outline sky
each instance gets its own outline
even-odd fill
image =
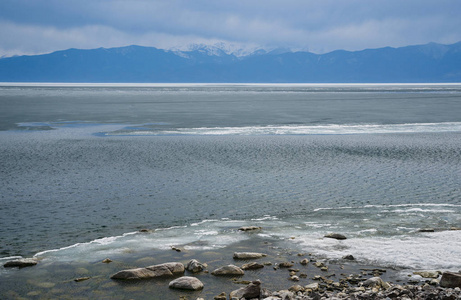
[[[249,51],[260,48],[268,50],[279,48],[324,53],[339,49],[352,51],[390,46],[397,47],[435,42],[445,44],[451,44],[461,41],[461,0],[455,0],[264,0],[57,0],[0,0],[0,56],[43,54],[71,48],[88,49],[103,47],[108,48],[132,45],[151,46],[164,49],[174,48],[184,50],[193,44],[224,45],[230,49],[245,49]]]

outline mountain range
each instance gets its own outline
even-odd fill
[[[356,51],[339,50],[323,54],[316,54],[304,51],[295,52],[284,50],[265,51],[261,50],[241,55],[229,52],[217,47],[196,47],[187,51],[158,49],[153,47],[131,46],[107,49],[103,48],[87,50],[71,49],[41,55],[23,56],[0,58],[0,82],[55,82],[120,83],[297,83],[396,83],[461,82],[461,42],[449,45],[445,45],[434,43],[396,48],[389,47]]]

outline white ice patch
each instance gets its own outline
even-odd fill
[[[243,234],[237,230],[239,226],[248,226],[247,221],[231,220],[224,221],[214,220],[204,220],[204,221],[192,224],[189,226],[178,226],[167,228],[158,229],[151,232],[134,232],[114,237],[107,237],[89,242],[85,243],[79,243],[63,248],[44,251],[34,255],[46,262],[64,261],[66,262],[75,261],[73,262],[84,261],[89,262],[101,260],[105,258],[139,252],[148,251],[153,249],[162,250],[169,250],[173,246],[179,246],[188,249],[202,250],[217,249],[248,239],[248,235]]]
[[[388,238],[380,237],[353,238],[345,240],[338,240],[327,238],[315,238],[311,236],[300,237],[292,241],[298,242],[306,251],[332,259],[339,259],[346,255],[351,254],[359,261],[375,265],[386,267],[403,267],[418,270],[429,270],[433,269],[458,271],[461,267],[461,231],[445,231],[433,233],[421,233],[416,235],[395,237]]]
[[[168,130],[150,131],[152,130],[137,130],[118,132],[106,132],[105,136],[118,135],[132,135],[136,136],[157,135],[251,135],[325,135],[332,134],[336,135],[349,134],[371,134],[394,133],[420,133],[443,132],[456,132],[461,131],[461,122],[444,122],[440,123],[416,123],[394,124],[335,124],[313,125],[279,125],[257,126],[229,127],[209,127],[187,128],[180,128]]]

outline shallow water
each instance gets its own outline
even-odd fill
[[[264,227],[257,238],[331,259],[339,259],[346,254],[354,254],[360,263],[396,268],[460,270],[461,231],[448,230],[461,225],[461,85],[392,85],[338,86],[202,85],[130,87],[110,86],[39,86],[0,86],[0,167],[1,195],[0,258],[35,255],[50,264],[89,264],[126,253],[136,256],[150,251],[169,252],[172,245],[179,245],[191,251],[231,251],[239,243],[252,241],[236,230],[239,226],[256,225]],[[349,236],[345,241],[323,239],[327,232],[338,232]],[[0,267],[0,276],[13,276],[13,271]],[[141,228],[154,229],[150,234],[134,234]],[[420,233],[419,228],[435,228],[434,233]]]

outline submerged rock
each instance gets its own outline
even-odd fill
[[[290,262],[282,262],[278,264],[278,267],[283,268],[289,268],[293,267],[294,264]]]
[[[268,255],[263,253],[245,252],[236,252],[233,254],[233,258],[236,259],[255,259],[265,257]]]
[[[234,265],[228,265],[219,268],[213,271],[211,274],[217,276],[236,275],[244,275],[244,271],[240,268]]]
[[[310,261],[306,258],[305,258],[299,262],[301,263],[299,264],[303,265],[307,265],[309,262]]]
[[[264,265],[256,262],[252,262],[252,263],[245,264],[240,267],[244,270],[252,270],[259,269],[264,267]]]
[[[233,298],[242,299],[240,298],[250,299],[257,298],[259,299],[261,291],[261,282],[258,280],[252,282],[247,286],[231,292],[229,297],[232,299]]]
[[[88,280],[89,279],[91,278],[89,277],[82,277],[74,279],[75,282],[79,282]]]
[[[166,263],[152,266],[144,268],[139,268],[123,270],[118,272],[110,277],[112,279],[120,279],[124,280],[139,279],[143,279],[161,277],[171,277],[176,275],[183,274],[185,270],[184,265],[181,263],[175,262]]]
[[[18,259],[6,262],[4,265],[5,268],[16,267],[22,268],[36,265],[38,262],[38,260],[34,258],[20,258],[22,259]]]
[[[343,240],[347,239],[346,236],[342,235],[343,234],[334,233],[331,233],[327,234],[323,237],[330,238],[331,238],[339,240]]]
[[[224,292],[222,292],[222,293],[216,296],[215,295],[213,299],[216,300],[227,300],[227,294]]]
[[[172,288],[176,289],[193,290],[198,290],[203,289],[204,286],[202,282],[198,279],[194,277],[187,276],[183,276],[174,280],[169,283],[169,287]]]

